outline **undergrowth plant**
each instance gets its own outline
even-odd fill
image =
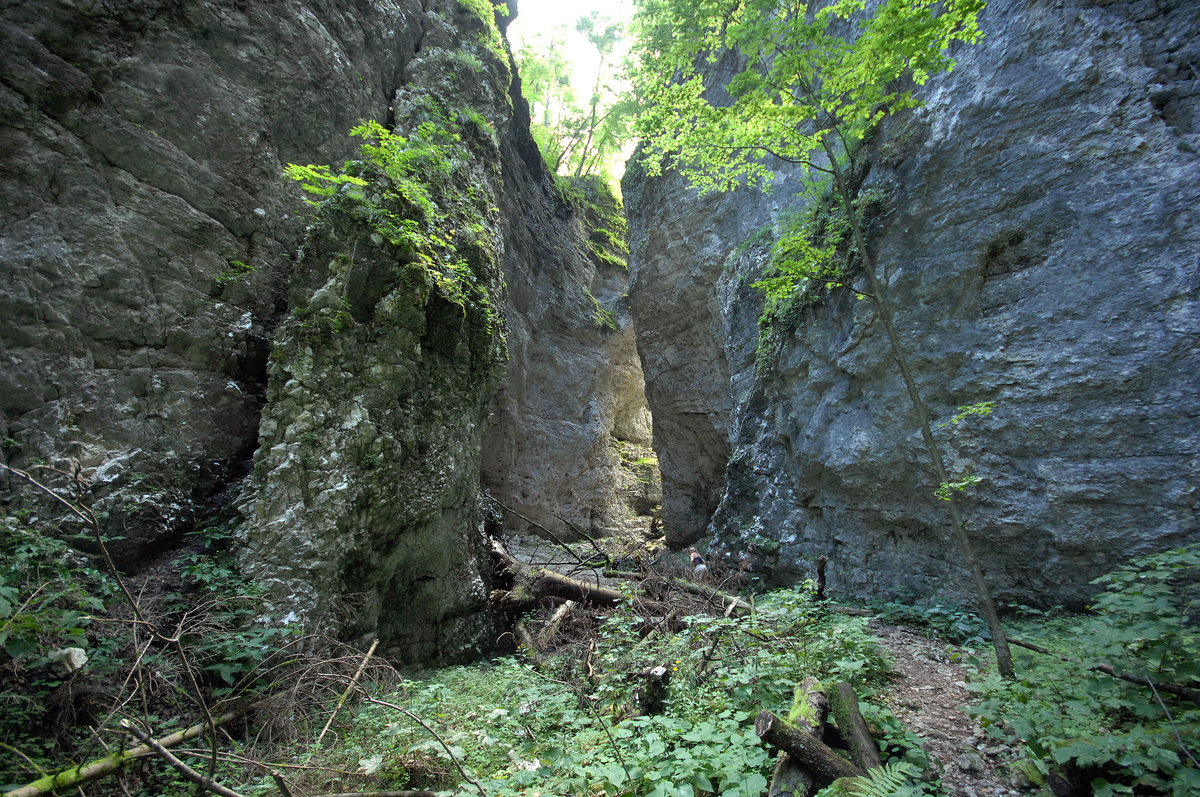
[[[1200,705],[1163,687],[1170,684],[1200,692],[1200,544],[1137,559],[1093,583],[1105,589],[1092,603],[1090,616],[1040,623],[1028,633],[1040,635],[1039,643],[1057,655],[1023,654],[1022,677],[1007,683],[991,674],[972,685],[982,699],[974,709],[994,739],[1019,739],[1024,745],[1024,769],[1037,777],[1056,777],[1099,795],[1138,794],[1193,795],[1200,792]],[[1095,669],[1104,664],[1143,683],[1133,683]]]
[[[295,629],[263,627],[252,621],[261,611],[260,590],[241,578],[225,549],[230,534],[220,525],[193,532],[184,551],[170,567],[141,576],[118,575],[106,553],[107,542],[85,502],[86,486],[78,477],[47,466],[24,471],[2,466],[13,482],[31,488],[11,495],[0,536],[0,694],[5,708],[0,717],[0,791],[8,791],[38,779],[61,774],[129,746],[124,721],[134,722],[158,735],[218,715],[224,702],[281,691],[279,681],[287,640]],[[124,775],[123,793],[143,795],[175,794],[173,774],[138,766]]]
[[[674,633],[650,629],[630,601],[603,617],[590,639],[564,645],[537,664],[518,657],[504,657],[485,664],[411,675],[388,700],[423,718],[449,746],[449,753],[422,727],[380,705],[367,706],[341,730],[344,745],[336,754],[339,766],[374,772],[373,788],[450,788],[458,781],[448,756],[453,755],[492,797],[547,795],[603,795],[631,797],[756,797],[766,791],[775,757],[756,736],[752,720],[762,708],[787,713],[797,681],[810,674],[827,681],[852,680],[863,695],[883,686],[888,664],[861,619],[825,613],[805,587],[762,595],[754,615],[731,618],[701,614],[681,618],[682,627]],[[884,754],[893,764],[888,773],[909,782],[927,763],[912,737],[886,709],[867,704],[866,717],[882,739]],[[662,710],[654,714],[634,710],[641,681],[636,674],[656,665],[669,670]],[[459,785],[454,794],[476,794],[472,785]]]

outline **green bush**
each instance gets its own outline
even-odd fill
[[[1156,686],[1170,683],[1200,690],[1200,599],[1196,581],[1200,574],[1200,546],[1196,545],[1138,559],[1093,583],[1105,589],[1093,602],[1091,616],[1042,624],[1042,645],[1069,660],[1041,654],[1020,656],[1017,680],[1008,683],[991,674],[972,686],[983,698],[974,710],[994,738],[1009,739],[1016,735],[1024,744],[1025,755],[1044,776],[1052,772],[1098,795],[1137,794],[1193,795],[1200,791],[1200,768],[1195,740],[1200,738],[1200,706]],[[1148,684],[1132,683],[1095,670],[1104,663]]]

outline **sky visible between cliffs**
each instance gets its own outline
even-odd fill
[[[547,33],[560,26],[566,28],[568,44],[567,53],[572,60],[574,69],[573,84],[578,96],[584,97],[589,94],[598,64],[598,56],[582,35],[574,29],[576,20],[594,11],[629,24],[634,14],[633,0],[518,0],[517,16],[508,28],[508,36],[515,52],[523,43],[529,43],[540,34]],[[623,59],[628,50],[628,39],[617,60]]]

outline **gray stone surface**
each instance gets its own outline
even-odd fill
[[[243,565],[250,576],[270,589],[269,617],[302,622],[306,629],[369,645],[377,637],[390,659],[413,662],[456,659],[482,651],[488,640],[485,606],[491,575],[477,491],[481,442],[488,403],[504,372],[502,241],[500,143],[494,128],[508,125],[509,65],[497,31],[450,2],[431,4],[421,19],[421,47],[404,71],[393,101],[397,135],[418,139],[417,127],[432,123],[447,148],[437,160],[452,164],[447,177],[420,165],[407,179],[425,185],[443,220],[426,222],[426,231],[450,242],[416,256],[409,245],[392,243],[379,228],[379,218],[420,218],[379,168],[362,172],[370,184],[321,203],[288,290],[290,311],[274,336],[259,447],[243,501]]]
[[[627,298],[628,271],[612,259],[626,254],[602,241],[608,259],[591,253],[589,231],[617,225],[575,208],[560,199],[549,175],[533,170],[506,191],[505,217],[511,221],[506,242],[505,271],[509,289],[508,319],[510,360],[507,377],[494,403],[492,422],[484,448],[483,485],[510,511],[505,514],[506,528],[539,534],[538,525],[565,539],[648,526],[648,514],[661,500],[656,468],[637,466],[651,440],[650,418]],[[590,190],[587,202],[607,209],[614,200]]]
[[[924,87],[925,109],[893,121],[874,144],[868,184],[890,194],[888,211],[872,228],[872,243],[899,308],[898,322],[922,391],[939,422],[967,403],[996,401],[995,414],[937,432],[952,468],[984,479],[966,495],[964,511],[1000,600],[1078,603],[1090,593],[1086,581],[1135,555],[1196,540],[1200,447],[1199,238],[1196,225],[1200,178],[1196,123],[1200,10],[1194,3],[1014,3],[991,3],[980,20],[987,35],[979,45],[958,50],[958,68]],[[814,310],[779,350],[778,364],[756,380],[749,359],[758,299],[749,284],[763,264],[763,246],[732,253],[736,239],[702,248],[698,243],[744,214],[743,229],[769,224],[773,213],[734,202],[691,201],[668,181],[647,186],[633,228],[648,237],[649,248],[635,246],[633,299],[642,345],[662,354],[643,357],[667,492],[712,494],[713,468],[695,476],[697,455],[680,464],[664,453],[677,441],[703,436],[719,452],[717,429],[729,428],[731,454],[718,509],[708,528],[722,547],[756,550],[759,567],[783,581],[811,575],[812,560],[825,553],[834,594],[885,595],[904,591],[959,599],[968,582],[930,475],[909,404],[870,303],[839,294]],[[667,434],[656,396],[695,400],[681,430]],[[729,376],[705,392],[701,375],[722,352]],[[697,501],[687,534],[702,531],[703,509]],[[676,240],[653,244],[664,227]]]
[[[127,538],[113,549],[126,565],[189,526],[202,499],[218,490],[255,448],[270,333],[304,223],[296,190],[279,178],[285,162],[339,162],[352,152],[345,131],[362,117],[384,119],[404,61],[416,46],[415,4],[335,2],[287,3],[23,0],[0,4],[0,269],[0,424],[7,461],[17,465],[78,460],[109,533]],[[242,276],[237,261],[253,270]]]
[[[271,621],[290,618],[352,640],[380,635],[390,655],[406,660],[458,657],[489,642],[483,610],[488,574],[477,489],[482,470],[494,494],[546,520],[554,511],[590,530],[620,527],[656,502],[653,481],[618,445],[644,443],[650,433],[631,327],[622,307],[627,272],[590,256],[587,224],[561,202],[528,132],[528,114],[495,31],[454,0],[279,2],[137,0],[0,2],[0,318],[0,428],[7,463],[78,463],[108,533],[126,538],[111,547],[125,567],[136,567],[236,493],[254,455],[255,470],[241,498],[245,569],[272,587]],[[508,325],[512,369],[504,362],[505,340],[485,317],[438,296],[426,281],[401,278],[406,264],[372,238],[371,223],[346,202],[323,211],[306,234],[312,212],[282,171],[287,162],[339,165],[358,151],[347,130],[364,118],[412,131],[422,95],[459,110],[470,154],[455,173],[461,184],[434,197],[461,223],[454,248],[469,255],[474,281]],[[497,136],[483,135],[466,110],[488,119]],[[595,323],[600,308],[614,313],[617,331]],[[473,250],[459,239],[468,233],[484,243]]]

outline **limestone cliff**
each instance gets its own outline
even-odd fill
[[[512,186],[504,216],[512,221],[505,249],[509,299],[510,364],[507,378],[495,402],[491,429],[484,446],[484,484],[507,508],[506,527],[540,534],[539,525],[566,539],[635,527],[646,528],[649,514],[662,498],[654,464],[638,464],[650,454],[650,419],[627,296],[628,278],[623,210],[604,184],[589,180],[571,187],[556,206],[543,200],[553,184],[545,174],[540,179],[548,188],[532,191]]]
[[[1200,11],[1193,3],[1022,2],[990,3],[980,20],[986,35],[980,44],[957,51],[958,68],[922,89],[925,108],[889,122],[870,145],[865,185],[888,198],[870,233],[878,261],[885,266],[922,392],[943,421],[961,405],[994,400],[995,414],[939,431],[956,471],[983,478],[966,496],[965,511],[992,582],[1004,599],[1076,603],[1088,593],[1086,581],[1131,556],[1197,539],[1200,331],[1197,213],[1200,185],[1198,120]],[[816,555],[831,556],[831,587],[854,594],[963,594],[966,578],[937,499],[905,392],[869,303],[837,293],[807,310],[756,357],[758,295],[751,285],[765,263],[767,245],[795,199],[782,187],[773,201],[759,197],[698,200],[675,177],[650,182],[634,176],[629,185],[634,282],[632,296],[664,476],[667,531],[678,544],[708,532],[724,547],[754,551],[761,571],[784,580],[807,576]]]
[[[615,439],[643,441],[647,423],[630,327],[620,307],[627,272],[587,242],[592,229],[541,165],[500,29],[516,7],[487,0],[233,2],[39,0],[4,4],[0,31],[0,176],[7,199],[0,213],[0,423],[7,463],[76,464],[124,567],[135,567],[240,493],[244,568],[272,588],[271,622],[287,619],[349,639],[380,635],[389,653],[408,660],[454,657],[490,643],[483,609],[488,573],[477,487],[482,469],[496,498],[546,520],[555,512],[593,529],[629,516]],[[316,210],[303,204],[299,186],[281,176],[286,163],[340,165],[353,157],[365,185],[345,184]],[[350,129],[370,119],[410,144],[395,171],[363,154]],[[573,495],[566,482],[577,474],[594,481]]]
[[[123,538],[113,549],[127,565],[186,529],[207,497],[221,490],[255,448],[270,334],[304,227],[297,191],[279,178],[283,162],[339,162],[354,151],[345,131],[361,118],[386,119],[393,90],[420,34],[417,6],[349,2],[292,4],[134,0],[98,3],[41,0],[3,4],[0,45],[0,186],[6,199],[0,211],[0,317],[0,418],[7,462],[78,462],[110,535]]]

